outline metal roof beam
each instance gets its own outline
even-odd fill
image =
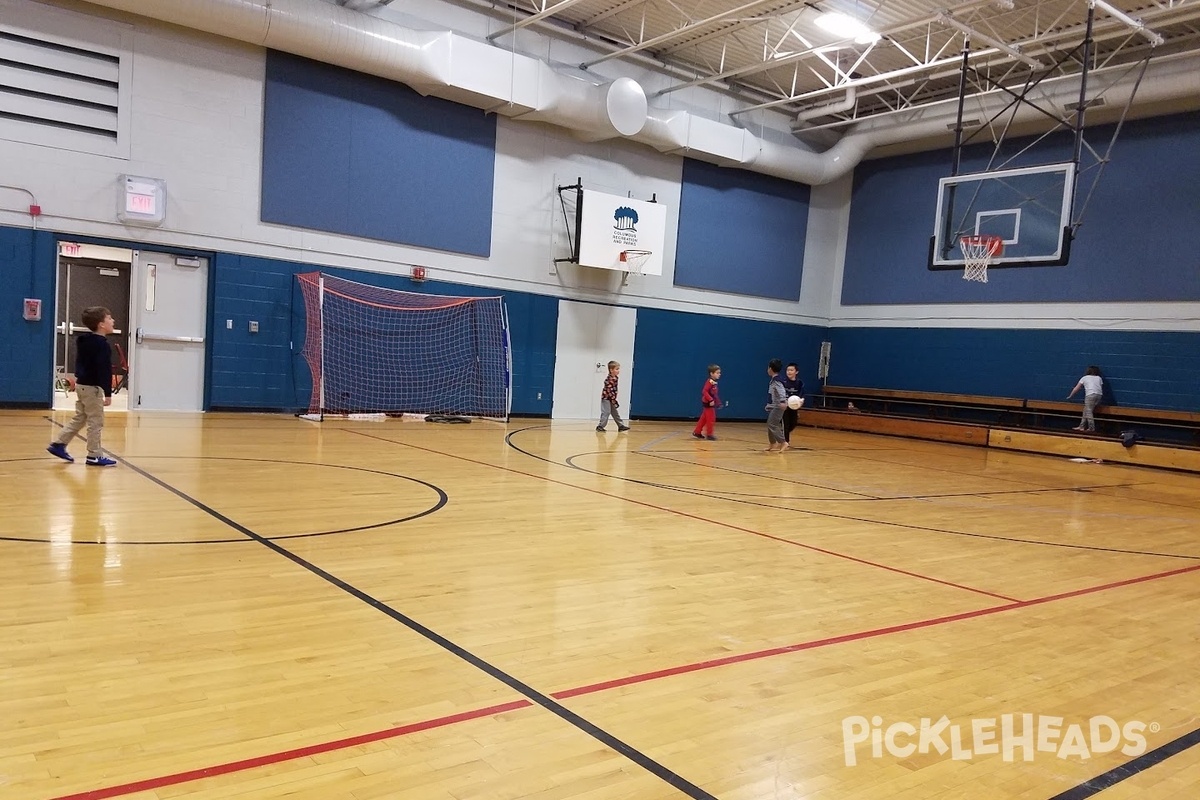
[[[968,39],[973,38],[1008,54],[1013,58],[1024,63],[1033,69],[1043,69],[1045,65],[1040,61],[1024,54],[1016,48],[1004,42],[976,30],[970,26],[956,19],[947,13],[940,13],[938,17],[938,21],[963,33]]]
[[[697,20],[681,27],[640,42],[624,49],[612,52],[580,64],[581,69],[587,69],[595,65],[624,55],[653,47],[658,44],[686,35],[688,32],[730,17],[735,17],[751,9],[764,5],[768,0],[751,0],[751,1],[701,20]],[[768,21],[774,17],[762,17],[762,21]]]
[[[846,39],[841,41],[806,49],[781,58],[724,71],[714,75],[665,88],[655,93],[656,97],[693,86],[715,81],[763,71],[806,58],[820,50],[831,49],[841,45],[850,45],[853,39]],[[883,38],[889,38],[901,32],[923,27],[936,20],[936,15],[931,15],[880,32]],[[955,11],[971,9],[991,4],[994,0],[970,0],[955,7]]]
[[[487,40],[491,41],[508,34],[552,16],[569,7],[584,0],[562,0],[556,4],[548,7],[544,4],[542,10],[524,18],[513,24],[500,29],[487,35]]]

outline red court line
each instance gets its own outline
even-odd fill
[[[1187,567],[1009,604],[848,634],[679,666],[551,693],[550,697],[560,700],[707,669],[908,631],[1025,608],[1188,573],[1200,571],[1200,564]],[[329,752],[387,739],[531,706],[527,699],[507,703],[348,738],[190,771],[55,798],[51,800],[101,800],[279,763],[316,754]]]
[[[347,738],[179,773],[55,798],[54,800],[101,800],[146,791],[150,791],[187,782],[214,777],[314,755],[348,748],[501,713],[532,706],[529,700],[518,700],[483,708]]]
[[[677,675],[784,654],[819,648],[826,646],[930,627],[951,622],[992,615],[997,613],[1040,605],[1051,602],[1200,570],[1199,564],[1166,572],[1024,601],[1016,601],[1008,605],[996,606],[950,615],[880,628],[714,659],[621,678],[553,693],[549,696],[559,700]]]
[[[1010,602],[1019,602],[1015,598],[944,580],[856,557],[706,517],[643,501],[630,498],[505,466],[498,465],[434,449],[351,430],[347,432],[384,442],[420,450],[434,454],[545,481],[675,515],[746,533],[837,558],[934,583]],[[558,466],[565,466],[547,459],[546,463]]]

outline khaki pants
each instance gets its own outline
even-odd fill
[[[104,389],[98,386],[76,385],[77,400],[75,416],[65,427],[55,443],[67,445],[86,424],[87,428],[87,443],[88,457],[102,457],[101,435],[104,423]]]
[[[1089,431],[1095,431],[1094,408],[1101,403],[1102,398],[1102,394],[1086,394],[1084,400],[1084,407],[1080,426]]]

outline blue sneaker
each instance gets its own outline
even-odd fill
[[[117,461],[113,459],[103,456],[96,457],[92,456],[87,456],[85,463],[88,466],[108,467],[117,465]]]
[[[65,445],[61,443],[53,443],[46,448],[49,453],[67,462],[74,462],[74,458],[68,452]]]

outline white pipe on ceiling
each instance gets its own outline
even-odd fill
[[[831,149],[817,154],[800,144],[782,144],[758,137],[743,127],[680,110],[649,109],[643,87],[628,77],[601,84],[557,72],[546,62],[447,31],[422,31],[317,0],[89,0],[92,4],[270,48],[405,83],[418,91],[514,118],[543,122],[566,128],[585,140],[627,137],[662,151],[814,185],[828,183],[850,172],[873,148],[907,141],[944,137],[950,115],[943,109],[915,109],[904,119],[867,120],[850,129]],[[1200,72],[1194,58],[1150,66],[1138,94],[1139,103],[1200,97]],[[1043,101],[1056,102],[1078,94],[1078,75],[1044,82]],[[1110,106],[1128,100],[1132,79],[1109,90]],[[982,112],[1003,107],[1004,97],[984,97]],[[1018,110],[1017,123],[1040,117],[1035,109]]]

